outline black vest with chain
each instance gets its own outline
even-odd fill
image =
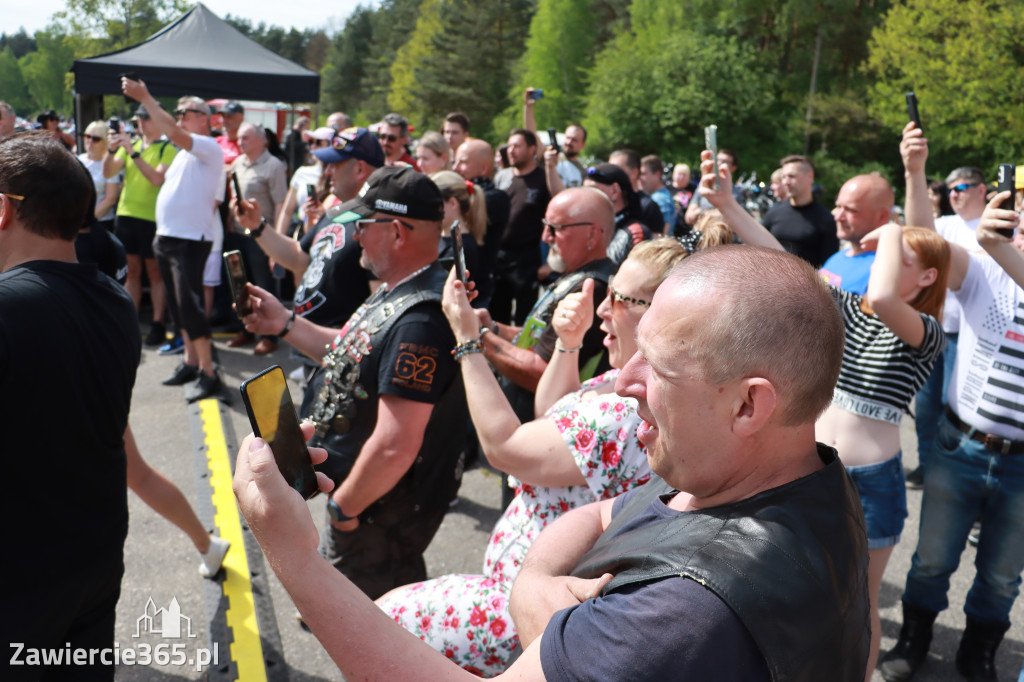
[[[607,572],[614,575],[605,592],[614,592],[626,586],[673,577],[691,578],[711,590],[731,608],[751,634],[766,661],[772,680],[778,682],[863,681],[870,639],[866,538],[863,514],[855,487],[833,449],[820,445],[818,453],[826,467],[810,475],[742,501],[704,510],[677,513],[639,528],[628,528],[634,516],[661,496],[667,501],[675,491],[658,477],[641,488],[617,514],[591,550],[580,561],[572,575],[591,579]]]

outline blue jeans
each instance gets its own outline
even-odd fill
[[[947,401],[948,388],[954,367],[958,335],[949,332],[946,336],[946,344],[942,352],[938,357],[928,378],[915,397],[915,428],[917,433],[919,466],[926,472],[928,462],[934,451],[935,435]]]
[[[1010,610],[1019,591],[1024,559],[1024,455],[1002,455],[985,449],[982,444],[971,440],[944,417],[939,422],[934,454],[925,479],[918,544],[907,579],[904,600],[918,607],[938,612],[947,608],[950,575],[957,569],[969,533],[975,520],[981,518],[981,533],[975,560],[976,576],[963,608],[967,616],[983,622],[1008,624]]]

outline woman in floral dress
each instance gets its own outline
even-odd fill
[[[378,605],[407,629],[468,670],[489,678],[503,671],[518,640],[508,609],[508,595],[530,544],[547,524],[574,507],[617,495],[650,479],[646,453],[634,434],[640,422],[634,400],[617,397],[613,390],[618,371],[636,351],[635,330],[657,287],[671,269],[688,254],[684,246],[671,237],[644,242],[633,249],[608,287],[608,295],[597,308],[612,370],[579,385],[576,352],[593,318],[592,283],[585,284],[582,292],[568,296],[557,308],[552,321],[559,338],[556,351],[537,389],[537,405],[543,410],[555,396],[564,396],[547,409],[544,417],[521,425],[504,396],[484,356],[478,352],[460,358],[470,412],[484,453],[492,465],[508,473],[517,494],[492,531],[481,575],[453,574],[399,588],[378,599]],[[462,287],[450,279],[446,286],[444,307],[457,339],[476,338],[478,323]]]

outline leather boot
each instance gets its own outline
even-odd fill
[[[903,622],[898,640],[894,648],[882,657],[879,667],[885,682],[908,682],[926,658],[932,637],[932,627],[937,613],[913,605],[903,600]]]
[[[1009,629],[1009,624],[981,622],[968,617],[967,622],[956,657],[956,666],[958,671],[971,682],[997,682],[995,663],[995,654],[1005,633]]]

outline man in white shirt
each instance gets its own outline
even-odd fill
[[[224,154],[210,134],[210,108],[201,98],[188,96],[179,99],[175,117],[161,109],[142,81],[121,78],[124,94],[142,103],[161,132],[181,150],[167,170],[156,204],[157,229],[154,250],[167,293],[167,304],[177,328],[181,330],[185,346],[183,361],[163,383],[172,386],[189,384],[186,390],[186,401],[192,402],[219,394],[223,386],[213,367],[210,328],[203,309],[203,268],[215,239],[222,228],[217,211],[217,196],[223,181]]]

